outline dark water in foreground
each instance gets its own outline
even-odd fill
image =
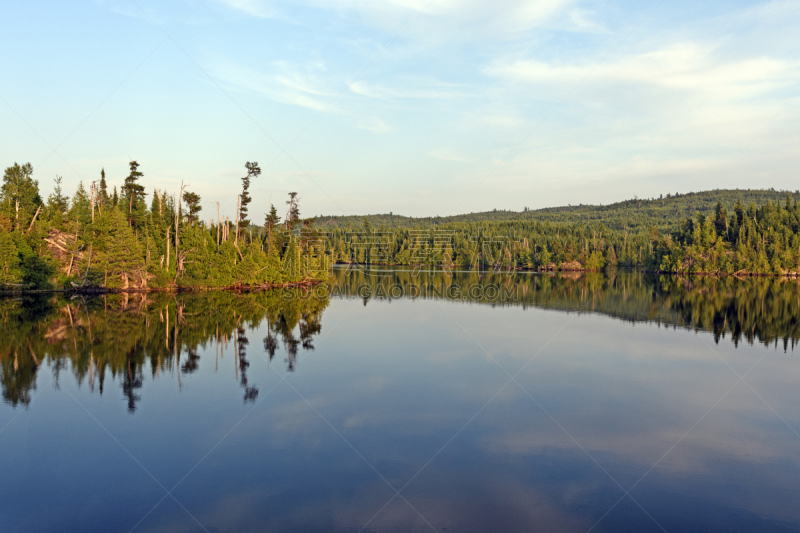
[[[366,274],[337,271],[330,291],[242,294],[224,293],[59,299],[52,297],[0,300],[0,367],[3,402],[0,406],[0,531],[597,531],[800,531],[800,359],[793,347],[800,334],[800,287],[795,281],[656,278],[627,273],[563,276],[454,274],[378,270]]]

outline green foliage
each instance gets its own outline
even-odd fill
[[[210,225],[199,220],[201,197],[187,190],[180,199],[156,190],[149,208],[145,203],[138,162],[132,161],[120,201],[115,190],[109,199],[102,170],[94,222],[89,197],[81,182],[73,195],[69,211],[59,177],[45,213],[30,223],[41,202],[30,164],[9,166],[5,172],[0,201],[0,283],[42,288],[54,283],[68,287],[146,288],[260,286],[326,279],[331,261],[487,269],[600,270],[606,267],[631,267],[660,272],[771,275],[796,273],[800,268],[800,216],[795,195],[770,191],[715,191],[672,196],[657,200],[632,200],[606,206],[580,206],[513,213],[503,211],[444,218],[411,219],[394,215],[301,220],[298,193],[289,192],[288,211],[284,226],[272,204],[261,228],[247,221],[250,181],[261,173],[256,162],[248,162],[239,214],[242,223],[236,236],[234,221]],[[185,201],[189,212],[182,218],[176,200]],[[366,239],[357,247],[352,238],[357,233]],[[742,201],[767,198],[761,205]]]
[[[26,287],[36,289],[47,289],[51,287],[51,279],[55,271],[52,263],[45,258],[35,255],[28,255],[24,257],[22,264],[22,282]]]
[[[594,251],[589,254],[583,266],[586,270],[590,270],[594,271],[601,270],[605,265],[605,261],[601,252],[597,251]]]
[[[0,211],[5,217],[13,222],[14,227],[18,230],[25,229],[33,217],[38,207],[43,204],[39,193],[38,182],[32,178],[33,168],[29,162],[23,165],[16,164],[5,169],[3,177],[3,183],[0,189]]]
[[[612,232],[648,233],[652,226],[662,231],[671,231],[687,216],[695,216],[698,212],[704,215],[712,215],[718,203],[730,211],[739,200],[743,205],[776,203],[786,198],[787,191],[752,189],[722,189],[685,194],[668,194],[661,198],[643,199],[636,198],[606,205],[571,205],[518,212],[503,210],[439,217],[407,217],[395,214],[378,214],[362,216],[328,216],[322,215],[318,218],[329,228],[357,228],[361,226],[364,218],[369,217],[373,226],[394,229],[438,227],[442,225],[468,223],[489,223],[515,225],[521,222],[547,222],[555,224],[597,226],[602,224]]]
[[[102,285],[111,288],[129,288],[131,283],[135,281],[141,286],[146,285],[147,277],[145,272],[142,245],[129,226],[125,216],[119,209],[110,209],[98,217],[93,229],[98,235],[94,243],[95,266],[97,278],[102,272]]]
[[[73,197],[70,209],[68,215],[70,221],[75,222],[77,221],[83,227],[91,221],[91,201],[81,181],[78,186],[78,188]]]
[[[763,275],[780,275],[800,272],[800,209],[788,196],[784,205],[769,202],[759,207],[752,203],[745,211],[740,201],[735,206],[732,214],[728,217],[726,209],[718,205],[713,216],[698,215],[694,221],[688,218],[667,238],[654,239],[654,263],[662,272],[691,273],[743,273]]]
[[[546,267],[550,263],[552,256],[549,251],[546,244],[542,246],[542,248],[538,255],[537,261],[536,262],[537,266]]]
[[[327,246],[339,261],[360,263],[417,264],[438,264],[431,257],[442,257],[452,251],[452,262],[466,268],[514,268],[599,270],[607,266],[634,267],[663,272],[695,273],[760,274],[769,275],[792,274],[800,271],[800,217],[794,195],[769,191],[742,191],[744,197],[755,198],[785,196],[785,202],[766,202],[759,207],[753,203],[746,210],[740,199],[734,201],[730,191],[681,195],[659,200],[636,200],[605,207],[575,207],[602,222],[585,223],[581,220],[562,220],[559,215],[574,208],[507,213],[491,217],[473,215],[436,219],[432,226],[424,227],[419,224],[433,220],[393,217],[392,227],[379,226],[374,235],[389,232],[394,239],[386,248],[385,259],[377,261],[361,248],[338,251],[347,247],[345,240],[355,232],[370,232],[372,225],[365,226],[366,221],[387,220],[383,216],[332,218],[317,227],[329,231]],[[660,212],[677,214],[686,206],[703,205],[703,211],[684,218],[669,218],[644,229],[644,223]],[[619,224],[621,212],[639,212],[625,224]]]
[[[270,203],[270,208],[269,212],[265,217],[265,227],[269,229],[273,229],[277,227],[280,222],[280,218],[274,205]]]
[[[248,218],[248,206],[251,202],[252,198],[249,194],[249,189],[251,184],[251,180],[258,177],[261,173],[261,170],[257,162],[247,162],[245,166],[247,170],[246,176],[242,178],[242,192],[240,196],[239,221],[239,228],[245,228],[249,226],[250,222]]]
[[[200,205],[201,197],[197,194],[186,190],[183,194],[183,200],[187,205],[189,212],[187,215],[187,221],[191,224],[197,223],[199,219],[198,213],[202,210],[202,206]]]
[[[13,237],[10,232],[0,230],[0,287],[7,284],[16,283],[20,282],[22,278],[22,273],[20,269],[20,257]]]
[[[298,193],[296,192],[289,192],[289,200],[286,201],[288,208],[286,219],[286,224],[288,229],[294,228],[300,220],[299,202]]]
[[[63,194],[61,183],[63,178],[59,176],[54,179],[55,184],[53,193],[48,197],[47,206],[47,210],[51,221],[55,227],[61,227],[65,221],[70,204],[69,203],[69,197]]]
[[[30,164],[6,169],[0,210],[0,286],[29,289],[46,287],[130,289],[134,288],[264,286],[326,278],[330,262],[314,257],[306,237],[292,239],[279,227],[280,219],[273,205],[263,228],[250,225],[246,218],[250,180],[261,174],[257,163],[248,163],[240,215],[247,230],[234,235],[233,226],[210,226],[200,221],[201,197],[187,190],[181,198],[188,207],[188,213],[183,219],[175,198],[157,190],[149,207],[145,204],[138,161],[130,161],[130,172],[122,188],[123,198],[119,199],[116,187],[110,198],[103,169],[93,221],[91,201],[82,181],[69,202],[57,177],[45,214],[30,226],[33,209],[41,204]],[[294,215],[299,216],[296,192],[292,197]]]
[[[130,161],[130,173],[125,179],[122,189],[123,197],[125,205],[125,210],[128,214],[128,224],[132,227],[139,227],[143,224],[146,213],[144,201],[145,193],[145,188],[137,182],[144,174],[138,170],[140,164],[136,161]]]
[[[110,205],[110,201],[104,167],[101,171],[101,178],[99,184],[99,190],[98,194],[97,203],[101,211],[107,209]]]

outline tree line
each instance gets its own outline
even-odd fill
[[[419,217],[407,217],[395,213],[366,215],[329,216],[321,215],[317,218],[329,225],[341,227],[360,227],[367,218],[375,227],[398,228],[423,228],[451,223],[492,222],[496,223],[507,222],[536,221],[556,223],[573,223],[580,222],[592,225],[603,224],[612,231],[649,232],[652,226],[662,231],[672,231],[682,219],[698,214],[709,215],[713,213],[718,202],[729,210],[740,200],[744,205],[774,203],[783,200],[788,192],[771,189],[716,189],[707,191],[683,193],[668,193],[650,198],[633,198],[605,205],[594,205],[578,204],[537,209],[525,208],[521,211],[499,210],[445,216]],[[793,195],[800,194],[796,190]]]
[[[263,286],[327,279],[329,263],[423,265],[469,269],[596,270],[611,267],[631,267],[666,273],[796,275],[800,269],[800,213],[797,194],[772,190],[714,191],[629,200],[606,206],[576,206],[516,212],[494,212],[443,218],[415,219],[397,216],[301,218],[297,192],[289,192],[283,221],[272,204],[261,225],[250,220],[250,184],[262,174],[257,162],[246,162],[233,218],[219,214],[209,222],[201,220],[202,198],[182,185],[176,194],[154,189],[148,203],[140,164],[131,160],[129,173],[119,187],[109,188],[104,169],[88,188],[81,182],[70,199],[56,177],[53,193],[44,201],[30,164],[7,167],[0,190],[0,288],[122,289]]]
[[[314,254],[309,243],[313,236],[311,221],[300,219],[299,199],[296,191],[289,194],[286,217],[282,220],[273,204],[260,226],[250,220],[250,184],[262,174],[257,162],[246,162],[234,218],[221,216],[217,205],[216,219],[209,222],[201,220],[202,201],[200,196],[183,185],[173,195],[157,188],[151,193],[149,206],[140,163],[131,160],[128,174],[119,187],[110,188],[103,168],[98,179],[86,185],[81,181],[71,197],[64,193],[60,176],[55,179],[53,192],[45,201],[42,197],[30,163],[5,168],[0,195],[0,287],[22,289],[131,289],[275,285],[324,278],[326,274],[324,258]]]
[[[709,213],[699,212],[684,218],[676,217],[660,228],[654,225],[646,229],[618,228],[608,227],[604,222],[592,223],[581,219],[558,222],[526,217],[495,221],[451,221],[424,227],[414,221],[374,227],[369,216],[343,223],[329,221],[318,226],[326,231],[328,249],[336,263],[422,265],[471,269],[598,270],[608,267],[634,267],[662,273],[689,273],[755,275],[797,275],[800,270],[800,211],[797,194],[785,193],[783,199],[745,206],[739,198],[729,209],[719,199]]]

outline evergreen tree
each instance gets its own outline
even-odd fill
[[[103,285],[108,287],[127,288],[133,283],[146,284],[146,277],[142,247],[129,225],[125,215],[117,208],[104,212],[96,221],[95,228],[99,234],[95,251],[97,256],[96,265]]]
[[[245,166],[247,170],[246,176],[242,178],[242,192],[240,198],[239,221],[239,228],[246,228],[251,223],[248,219],[248,205],[251,203],[252,199],[249,193],[249,188],[251,183],[251,179],[257,178],[261,174],[261,170],[257,162],[247,162]]]
[[[114,186],[113,196],[111,200],[111,203],[112,207],[117,207],[119,202],[119,197],[117,192],[117,188],[118,187]]]
[[[107,209],[109,205],[109,197],[104,167],[101,171],[101,178],[99,184],[99,192],[97,202],[101,210]]]
[[[552,255],[548,249],[546,245],[544,245],[541,250],[538,254],[537,259],[538,266],[545,268],[548,266],[552,259]]]
[[[289,199],[285,202],[289,206],[286,218],[286,225],[288,229],[292,229],[298,223],[300,219],[299,203],[298,192],[289,192]]]
[[[57,176],[54,180],[55,184],[53,193],[48,197],[47,206],[51,222],[57,227],[61,227],[67,214],[68,210],[70,206],[69,201],[69,197],[63,194],[62,185],[62,176]]]
[[[136,218],[142,214],[134,211],[141,209],[139,203],[144,200],[145,192],[145,188],[137,181],[144,176],[142,172],[138,171],[139,164],[135,161],[130,161],[130,173],[126,178],[122,188],[123,196],[126,200],[129,220],[129,226],[133,226]]]
[[[271,204],[269,212],[265,217],[264,225],[266,232],[265,238],[268,254],[274,249],[276,248],[274,240],[277,226],[280,222],[280,218],[274,205]]]
[[[202,209],[202,206],[200,205],[201,197],[197,194],[186,190],[183,194],[183,199],[186,203],[189,210],[187,217],[187,221],[191,224],[197,223],[199,219],[198,214]]]
[[[265,222],[264,224],[265,228],[274,228],[278,226],[280,222],[280,218],[274,205],[271,204],[269,212],[265,217]]]
[[[158,226],[163,219],[163,209],[162,200],[157,189],[155,189],[153,193],[150,209],[151,220]]]
[[[91,200],[84,187],[82,181],[80,181],[76,192],[73,196],[72,203],[69,212],[69,217],[72,222],[76,221],[82,225],[88,224],[91,220]]]

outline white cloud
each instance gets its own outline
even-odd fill
[[[223,4],[232,9],[240,11],[252,16],[260,18],[269,18],[277,16],[278,14],[277,10],[273,7],[272,2],[261,0],[218,0]]]
[[[210,70],[226,83],[244,91],[262,95],[278,102],[302,107],[318,111],[326,110],[331,111],[329,105],[335,95],[320,88],[325,83],[316,75],[316,71],[322,70],[318,64],[309,64],[306,69],[301,69],[296,65],[286,62],[276,62],[263,69],[256,69],[235,64],[225,60],[215,60]]]
[[[371,118],[363,120],[358,123],[356,127],[370,132],[374,134],[386,134],[395,131],[389,125],[379,118],[375,117],[371,117]]]
[[[485,74],[508,80],[540,84],[577,84],[586,77],[586,83],[634,84],[673,87],[726,100],[739,100],[764,95],[770,92],[786,88],[800,80],[800,63],[767,57],[742,58],[726,61],[715,57],[715,48],[692,43],[678,43],[650,52],[626,56],[614,62],[606,61],[596,67],[594,63],[559,63],[530,59],[506,61],[497,61],[485,69]]]
[[[604,25],[597,21],[597,12],[579,8],[577,7],[569,11],[568,17],[573,30],[577,31],[597,33],[609,33],[609,29]]]
[[[415,175],[414,193],[389,194],[386,211],[408,205],[415,214],[429,214],[441,208],[441,193],[456,184],[484,182],[458,209],[519,208],[522,194],[526,205],[541,206],[573,202],[609,201],[638,194],[757,183],[778,187],[793,183],[791,176],[798,163],[795,95],[800,89],[799,33],[795,31],[800,5],[792,1],[763,2],[746,7],[705,6],[701,11],[671,10],[671,18],[654,13],[599,65],[595,64],[649,8],[612,3],[599,6],[582,0],[304,0],[218,0],[234,23],[225,28],[233,32],[259,25],[246,41],[223,33],[206,42],[224,57],[207,67],[222,86],[288,105],[270,107],[274,128],[290,139],[297,127],[298,107],[321,112],[357,73],[359,77],[327,112],[350,116],[319,121],[303,135],[317,134],[316,156],[325,171],[348,177],[352,204],[373,205],[375,201],[361,196],[373,168],[381,168],[383,179],[374,191],[393,191],[399,175]],[[334,132],[357,128],[376,135],[367,147]],[[95,0],[115,9],[129,9],[121,0]],[[289,151],[305,165],[304,143]],[[206,26],[186,24],[182,32]],[[328,206],[329,200],[321,194],[318,203]],[[195,57],[188,38],[186,48]],[[243,106],[254,99],[241,98]]]
[[[354,81],[349,85],[349,89],[353,92],[359,95],[383,100],[402,99],[435,99],[456,98],[469,96],[469,94],[455,89],[460,85],[428,80],[416,80],[417,87],[390,87],[380,84],[361,81]]]
[[[435,34],[439,38],[472,39],[478,34],[485,35],[489,34],[505,39],[509,34],[528,30],[545,25],[560,24],[569,27],[572,31],[596,30],[597,24],[590,21],[589,11],[571,13],[567,10],[577,0],[322,0],[304,0],[301,9],[315,8],[334,11],[344,15],[355,13],[368,25],[382,28],[394,33],[402,31],[406,38],[421,32],[425,35]],[[268,0],[218,0],[228,7],[261,18],[276,16],[275,2]],[[418,15],[412,28],[406,26]]]

